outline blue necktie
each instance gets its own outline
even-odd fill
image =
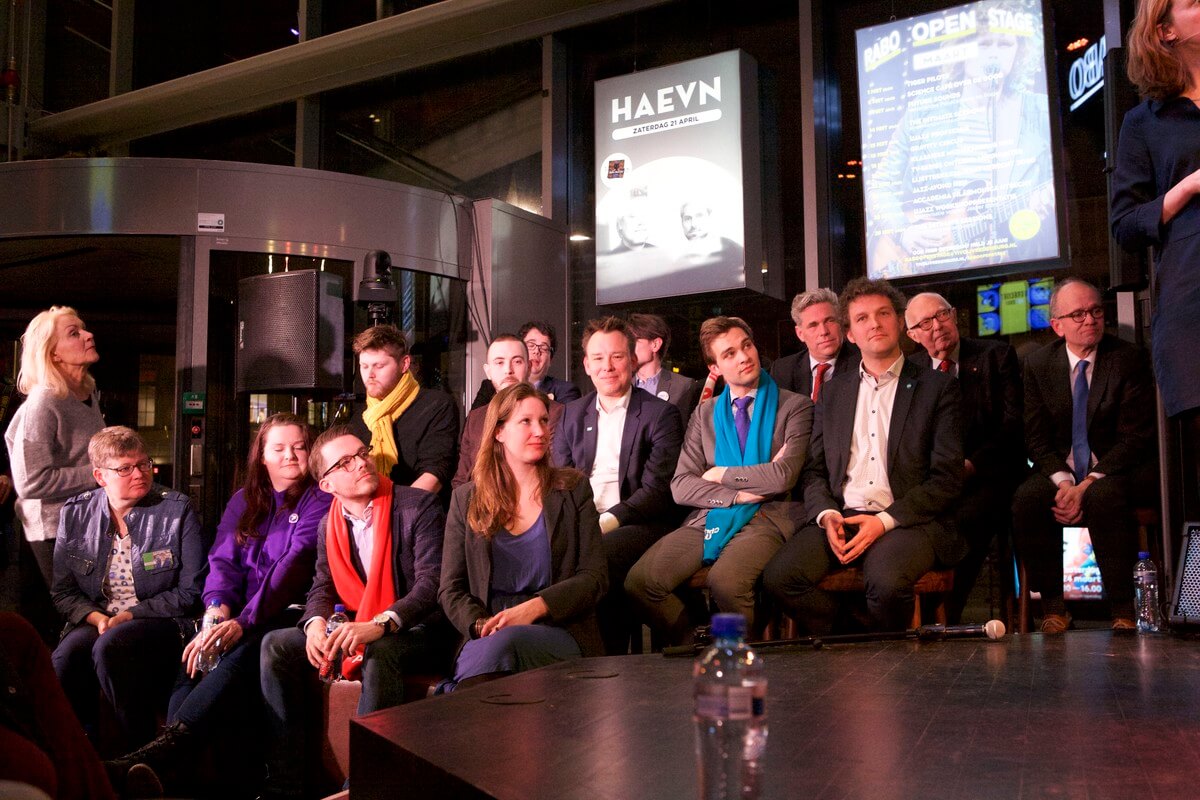
[[[750,417],[748,411],[748,406],[754,400],[753,396],[747,395],[747,396],[733,400],[735,429],[738,437],[740,447],[744,455],[746,441],[748,436],[750,425]]]
[[[1073,398],[1072,431],[1072,453],[1074,465],[1074,475],[1077,484],[1081,483],[1089,472],[1091,457],[1087,431],[1087,411],[1089,392],[1087,377],[1088,361],[1082,360],[1077,363],[1077,373],[1074,385]]]

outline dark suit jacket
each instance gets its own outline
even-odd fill
[[[393,432],[399,457],[389,476],[397,486],[410,486],[417,477],[427,472],[436,476],[443,486],[442,499],[448,500],[450,482],[454,474],[459,436],[459,413],[451,397],[443,391],[422,387],[414,401],[393,424]],[[371,434],[362,417],[365,406],[357,405],[348,423],[355,434],[367,444],[371,444]]]
[[[399,615],[403,629],[443,621],[437,599],[441,567],[445,516],[437,497],[425,491],[395,484],[393,491],[391,522],[394,579],[396,600],[388,609]],[[314,583],[307,596],[300,627],[315,615],[328,619],[339,599],[330,570],[327,552],[328,513],[318,526],[317,555]],[[355,564],[362,569],[370,565]],[[347,524],[347,536],[351,535]]]
[[[960,342],[958,378],[962,396],[962,414],[965,458],[974,464],[977,479],[1000,480],[1014,486],[1028,472],[1023,463],[1022,432],[1023,393],[1018,362],[1015,351],[1007,343],[963,338]],[[932,368],[932,359],[924,349],[918,349],[911,358],[912,363],[925,368]]]
[[[963,484],[963,456],[961,426],[961,394],[957,379],[940,372],[921,368],[906,358],[900,374],[889,428],[887,457],[888,477],[894,501],[886,510],[903,528],[925,527],[938,558],[945,566],[955,564],[965,552],[965,544],[953,527],[953,509]],[[829,508],[840,512],[845,508],[843,491],[847,475],[861,379],[856,369],[837,374],[823,387],[821,401],[817,404],[809,455],[802,478],[806,511],[810,520]]]
[[[776,359],[769,371],[772,377],[781,388],[809,397],[812,395],[813,376],[810,368],[808,351],[806,347],[798,353]],[[852,371],[862,358],[858,347],[849,341],[844,341],[834,364],[834,376]]]
[[[573,488],[553,488],[544,499],[545,521],[550,540],[553,583],[538,593],[549,609],[549,623],[565,629],[574,637],[585,657],[605,655],[594,608],[608,588],[607,567],[598,520],[590,485],[584,477],[575,475],[577,482]],[[475,484],[470,483],[456,489],[453,494],[449,519],[446,526],[439,600],[449,620],[465,639],[470,638],[475,620],[491,616],[488,605],[492,567],[491,540],[467,526],[467,510]]]
[[[670,482],[678,460],[683,434],[679,411],[675,406],[635,387],[631,393],[621,440],[619,472],[619,494],[621,502],[609,509],[622,525],[639,524],[655,521],[676,521],[678,514],[671,498]],[[556,466],[577,468],[590,477],[594,464],[598,432],[597,392],[592,392],[567,406],[553,438],[553,455]]]
[[[471,410],[467,417],[459,450],[458,466],[451,483],[452,487],[456,488],[472,480],[472,472],[483,434],[487,409],[486,405]],[[564,404],[552,400],[549,405],[552,442],[554,433],[558,428],[559,420],[563,417]]]
[[[1153,456],[1155,431],[1153,381],[1145,351],[1106,333],[1097,348],[1088,400],[1088,444],[1099,462],[1090,470],[1107,475],[1129,474]],[[1072,381],[1065,341],[1060,339],[1031,353],[1025,360],[1025,440],[1028,453],[1037,470],[1048,477],[1057,472],[1070,472],[1066,462],[1072,444]]]
[[[542,381],[538,383],[536,388],[549,395],[551,399],[564,404],[577,399],[581,396],[581,391],[574,383],[547,375]]]
[[[679,409],[683,428],[686,429],[691,415],[698,406],[703,384],[699,381],[663,368],[659,373],[658,392],[659,399],[664,399]],[[668,395],[664,398],[660,397],[663,392]]]

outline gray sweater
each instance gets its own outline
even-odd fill
[[[95,394],[88,404],[70,397],[60,398],[37,386],[16,413],[6,432],[5,437],[11,460],[12,479],[17,493],[16,512],[21,521],[26,539],[30,541],[54,540],[58,532],[60,511],[66,499],[95,486],[87,449],[91,437],[105,426]]]

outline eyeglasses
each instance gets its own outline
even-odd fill
[[[524,343],[530,354],[552,354],[553,351],[549,344],[542,344],[531,341],[525,341]]]
[[[1104,309],[1101,305],[1085,309],[1081,309],[1055,317],[1055,319],[1064,319],[1068,318],[1077,324],[1082,324],[1089,315],[1096,320],[1102,319],[1104,315]]]
[[[153,471],[154,463],[153,459],[149,458],[132,464],[128,464],[117,467],[106,466],[102,468],[115,472],[119,476],[123,478],[129,477],[135,469],[145,473],[149,473]]]
[[[940,323],[945,323],[950,320],[955,310],[953,307],[947,307],[936,312],[931,316],[921,320],[909,328],[910,331],[918,328],[926,332],[930,331],[933,327],[934,319]]]
[[[344,456],[339,459],[322,474],[322,479],[334,472],[340,470],[351,471],[356,460],[360,461],[365,465],[370,461],[371,455],[369,447],[364,446],[356,452],[352,454]]]

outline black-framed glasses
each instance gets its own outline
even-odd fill
[[[340,470],[351,471],[353,465],[356,460],[361,461],[364,465],[369,462],[371,455],[369,447],[364,446],[354,453],[344,456],[339,459],[322,474],[322,479],[334,472]]]
[[[1095,320],[1099,320],[1103,318],[1105,313],[1103,306],[1095,306],[1085,309],[1081,309],[1057,316],[1055,319],[1070,319],[1077,324],[1082,324],[1089,315]]]
[[[927,332],[931,330],[935,320],[941,323],[945,323],[949,321],[956,310],[952,307],[948,307],[939,310],[932,315],[926,318],[921,320],[909,328],[909,330],[920,329]]]
[[[523,342],[528,350],[531,354],[541,354],[545,353],[552,354],[554,350],[547,344],[542,344],[530,341]]]
[[[102,468],[115,472],[119,476],[123,478],[129,477],[135,469],[145,473],[153,472],[154,462],[152,458],[148,458],[133,464],[128,464],[117,467],[106,466]]]

